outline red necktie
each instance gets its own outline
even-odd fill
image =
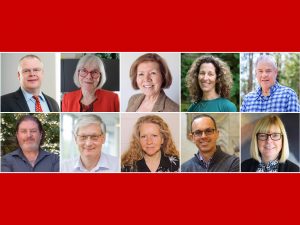
[[[38,112],[43,112],[39,99],[39,96],[33,96],[33,97],[35,100],[36,101],[35,106],[35,111]]]

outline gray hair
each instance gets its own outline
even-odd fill
[[[44,66],[44,65],[42,61],[38,56],[31,54],[28,55],[26,55],[22,57],[19,61],[18,66],[18,72],[21,73],[22,71],[21,64],[23,60],[28,58],[35,59],[39,60],[41,64],[43,70]]]
[[[74,135],[76,135],[79,129],[79,128],[87,126],[93,124],[99,125],[102,133],[105,134],[106,132],[106,126],[104,122],[103,121],[100,116],[93,114],[86,114],[88,115],[83,115],[77,120],[73,130]]]
[[[100,72],[100,79],[99,83],[97,87],[99,89],[103,86],[106,81],[106,74],[103,62],[100,58],[94,55],[90,54],[89,54],[80,58],[79,62],[77,64],[76,69],[74,73],[73,79],[76,86],[79,87],[80,87],[80,85],[78,77],[78,70],[84,67],[85,65],[92,64],[96,65],[97,68]]]
[[[257,59],[255,63],[255,69],[256,69],[259,62],[268,62],[272,64],[275,69],[277,69],[277,65],[276,61],[274,57],[270,55],[260,55]]]

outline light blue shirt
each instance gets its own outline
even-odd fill
[[[23,94],[25,98],[27,104],[29,108],[30,112],[35,112],[35,106],[36,102],[35,99],[34,99],[32,94],[26,91],[22,88],[21,89]],[[39,94],[40,103],[43,111],[44,112],[50,112],[47,102],[45,98],[42,93],[41,91]]]
[[[81,159],[79,157],[75,159],[65,161],[61,166],[61,172],[120,172],[119,167],[119,162],[118,158],[104,153],[102,152],[99,160],[96,166],[90,171],[87,170],[82,163]]]

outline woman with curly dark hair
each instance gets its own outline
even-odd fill
[[[188,109],[189,112],[236,112],[237,110],[236,106],[228,99],[230,95],[230,90],[232,86],[232,75],[229,68],[227,64],[217,57],[205,55],[196,59],[189,70],[186,78],[187,86],[189,90],[192,101],[194,101]]]

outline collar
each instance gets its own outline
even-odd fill
[[[82,163],[81,158],[80,156],[76,161],[75,165],[74,166],[74,170],[84,172],[96,172],[105,170],[109,170],[109,161],[106,154],[102,152],[100,158],[97,163],[95,167],[90,171],[87,170]]]
[[[278,82],[276,81],[274,85],[270,87],[270,95],[268,96],[264,96],[262,93],[262,88],[260,87],[258,87],[256,93],[257,91],[257,98],[261,97],[261,98],[265,99],[266,97],[266,99],[270,97],[271,96],[273,96],[275,92],[280,86]]]
[[[19,147],[18,149],[11,153],[13,157],[14,156],[21,158],[24,161],[28,161],[23,152]],[[35,164],[45,157],[51,154],[51,153],[45,151],[41,149],[40,148]]]
[[[21,87],[21,90],[23,94],[26,101],[32,100],[33,95],[25,90]],[[41,91],[40,90],[38,97],[39,95],[39,99],[45,102],[45,99]]]

